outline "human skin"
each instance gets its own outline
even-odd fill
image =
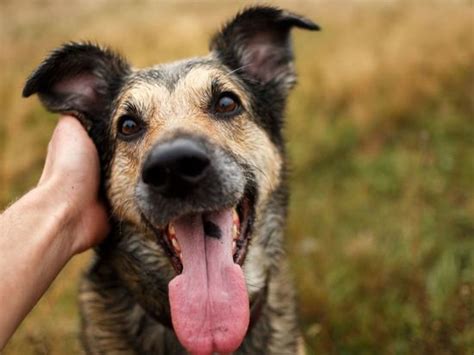
[[[106,236],[109,229],[107,211],[98,196],[100,174],[98,154],[93,143],[80,123],[73,117],[65,116],[60,119],[49,143],[46,161],[38,185],[5,210],[0,216],[0,350],[4,348],[8,340],[24,318],[44,293],[67,262],[75,255],[97,244]]]

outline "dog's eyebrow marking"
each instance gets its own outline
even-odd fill
[[[220,82],[218,78],[214,78],[211,82],[211,97],[217,96],[219,94],[224,90],[222,83]]]
[[[115,117],[128,114],[144,119],[153,115],[155,110],[153,99],[155,95],[155,88],[145,83],[135,82],[128,83],[128,87],[124,90],[118,100],[118,104],[113,115]]]
[[[217,239],[220,239],[222,236],[222,232],[219,226],[214,223],[210,221],[204,221],[204,232],[205,236]]]
[[[144,109],[135,103],[130,101],[126,101],[123,105],[124,108],[127,113],[137,116],[141,116],[143,113]]]

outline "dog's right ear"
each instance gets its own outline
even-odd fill
[[[71,114],[80,119],[84,124],[89,125],[96,120],[102,118],[105,112],[109,112],[111,103],[123,84],[124,79],[131,70],[127,62],[117,54],[110,50],[88,43],[68,43],[52,52],[34,72],[29,77],[23,90],[23,97],[27,97],[33,94],[37,93],[43,103],[50,111]]]

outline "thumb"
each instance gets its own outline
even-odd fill
[[[55,148],[58,144],[57,141],[60,134],[61,118],[55,128],[48,144],[47,149],[47,153],[42,173],[38,183],[40,185],[50,178],[54,169],[55,152]]]

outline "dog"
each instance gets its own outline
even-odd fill
[[[254,6],[241,11],[211,38],[209,55],[141,69],[132,69],[125,59],[110,49],[87,42],[66,44],[52,52],[28,79],[23,91],[24,98],[36,93],[49,111],[71,114],[81,121],[96,145],[101,161],[102,190],[110,209],[112,230],[105,242],[96,249],[96,257],[81,283],[79,299],[82,322],[81,339],[88,354],[204,354],[223,353],[246,354],[297,354],[299,333],[294,292],[282,244],[288,197],[285,147],[282,133],[284,109],[288,94],[296,81],[290,37],[291,28],[318,30],[318,26],[307,18],[270,6]]]

